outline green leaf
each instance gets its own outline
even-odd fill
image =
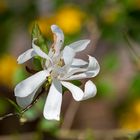
[[[34,67],[36,70],[42,70],[42,65],[41,64],[42,58],[38,56],[34,57],[33,61]]]
[[[46,41],[43,35],[42,34],[40,29],[37,23],[36,22],[33,26],[32,33],[32,38],[37,38],[36,43],[45,53],[48,53],[48,49]]]
[[[21,108],[13,101],[10,99],[8,99],[6,98],[7,101],[15,107],[16,111],[20,113],[21,112]]]
[[[32,37],[35,38],[39,38],[37,37],[41,36],[41,31],[37,23],[34,23],[32,30]]]

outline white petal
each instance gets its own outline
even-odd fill
[[[19,65],[20,64],[21,64],[27,61],[36,55],[37,55],[33,49],[30,49],[26,51],[19,56],[17,60]]]
[[[52,25],[51,28],[51,29],[54,34],[54,48],[56,52],[56,54],[59,54],[60,52],[60,50],[64,42],[64,35],[62,30],[56,25]]]
[[[61,77],[61,80],[68,80],[72,77],[75,76],[76,74],[75,73],[79,73],[81,74],[81,72],[83,72],[87,71],[87,68],[80,68],[76,67],[72,68],[74,67],[69,67],[69,69],[68,69],[63,77]],[[73,73],[74,74],[75,74],[74,76]],[[77,74],[78,75],[80,75],[78,74]]]
[[[70,92],[71,92],[73,97],[76,101],[80,101],[85,100],[87,99],[95,96],[97,91],[96,87],[93,83],[93,82],[89,80],[89,81],[86,82],[84,92],[78,87],[68,82],[63,82],[65,81],[61,82],[63,86],[70,90]]]
[[[92,71],[93,70],[97,70],[97,75],[100,69],[100,67],[97,60],[96,59],[96,58],[89,55],[88,54],[89,59],[89,63],[88,68],[89,72],[91,70]]]
[[[82,40],[78,41],[68,45],[70,48],[74,49],[75,52],[79,52],[84,50],[90,42],[90,40]]]
[[[50,90],[47,97],[43,113],[45,118],[49,120],[60,120],[60,115],[62,100],[62,87],[60,82],[54,79],[50,88]]]
[[[89,56],[89,64],[87,68],[85,69],[86,68],[81,69],[83,68],[79,68],[78,70],[78,68],[73,70],[73,72],[71,69],[71,72],[69,72],[70,77],[65,77],[61,80],[75,80],[87,78],[91,78],[96,76],[99,72],[100,71],[100,67],[97,60],[93,57],[91,56]],[[82,70],[85,72],[78,74],[77,74],[74,73],[77,73],[82,72]],[[74,76],[71,74],[75,74]]]
[[[63,43],[64,41],[64,35],[62,30],[56,25],[52,25],[51,28],[52,32],[57,36],[57,39],[58,41]]]
[[[74,58],[75,54],[74,50],[72,49],[68,46],[66,46],[63,51],[63,57],[65,65],[69,65],[67,66],[71,65],[72,62]]]
[[[32,46],[37,55],[38,55],[43,58],[50,60],[52,62],[51,58],[45,53],[40,49],[41,48],[36,45],[35,45],[34,41],[37,39],[33,39],[32,44]]]
[[[16,97],[16,100],[19,106],[23,108],[24,108],[31,104],[35,95],[35,94],[38,89],[38,88],[34,91],[32,91],[34,92],[29,95],[25,97]]]
[[[89,64],[87,62],[81,59],[74,58],[72,63],[71,66],[75,67],[79,67]]]
[[[46,77],[49,76],[49,72],[46,70],[42,70],[44,71],[41,71],[24,80],[17,85],[14,90],[15,96],[20,97],[25,97],[33,93],[33,91],[34,91],[38,88],[46,81]]]

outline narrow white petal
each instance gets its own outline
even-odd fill
[[[74,50],[72,49],[68,46],[66,46],[63,51],[63,57],[65,65],[66,65],[70,66],[74,58],[75,54]]]
[[[84,66],[88,64],[87,62],[81,59],[74,58],[72,63],[71,66],[76,67],[80,67]]]
[[[84,68],[71,69],[71,72],[70,70],[69,75],[68,73],[66,78],[66,75],[63,79],[62,77],[62,80],[75,80],[87,78],[91,78],[96,76],[99,72],[100,71],[100,67],[97,60],[93,57],[91,56],[89,56],[89,64],[87,68],[86,69]],[[83,70],[83,73],[81,73],[78,72],[82,72]],[[78,73],[80,73],[79,74],[75,74]]]
[[[80,68],[76,67],[72,68],[74,67],[69,67],[69,68],[63,77],[61,77],[61,80],[69,80],[70,78],[76,75],[78,75],[80,75],[75,73],[80,73],[81,75],[81,72],[83,72],[87,71],[87,68]],[[75,75],[74,75],[74,74],[75,74]]]
[[[60,120],[60,115],[62,100],[62,87],[60,82],[54,79],[50,88],[50,90],[47,97],[45,104],[44,110],[43,113],[45,118],[49,120]]]
[[[34,92],[29,95],[25,97],[16,97],[16,100],[19,106],[23,108],[24,108],[31,104],[35,95],[35,94],[38,89],[38,88],[34,91],[32,91]]]
[[[30,49],[26,51],[19,56],[17,60],[19,65],[20,64],[21,64],[27,61],[36,55],[37,55],[33,49]]]
[[[63,86],[70,90],[70,92],[71,92],[73,97],[76,101],[80,101],[85,100],[87,99],[95,96],[97,91],[96,87],[93,83],[93,82],[89,80],[89,81],[86,82],[84,92],[78,87],[68,82],[63,82],[65,81],[61,82]]]
[[[97,60],[96,59],[96,58],[89,55],[88,54],[89,59],[89,63],[88,68],[89,71],[96,70],[97,70],[97,75],[100,69],[100,67]]]
[[[60,50],[64,42],[64,35],[62,30],[56,25],[52,25],[51,28],[52,31],[54,35],[54,48],[56,52],[54,53],[59,54],[60,52]]]
[[[49,76],[49,72],[46,70],[42,70],[44,71],[41,71],[24,80],[17,85],[16,86],[14,90],[15,96],[20,97],[25,97],[29,95],[39,87],[46,81],[46,77]]]
[[[61,42],[62,44],[64,41],[64,35],[62,30],[56,25],[52,25],[51,28],[52,32],[57,36],[57,41]]]
[[[33,39],[32,44],[32,46],[36,54],[43,58],[47,59],[51,61],[52,61],[50,57],[44,52],[40,49],[41,48],[36,45],[35,45],[34,41],[37,39]]]
[[[74,49],[75,52],[79,52],[84,50],[84,48],[85,50],[87,46],[90,42],[90,40],[81,40],[79,41],[78,41],[68,45],[70,48]]]
[[[85,72],[80,74],[76,74],[69,77],[70,78],[62,79],[63,80],[78,80],[88,78],[95,77],[92,75],[95,75],[95,73],[91,71],[92,72]]]

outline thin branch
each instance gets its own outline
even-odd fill
[[[133,46],[130,40],[128,35],[126,35],[128,34],[124,32],[123,36],[124,34],[124,38],[130,51],[132,55],[136,62],[137,61],[139,60],[139,55],[138,54],[133,47]]]
[[[63,129],[70,130],[70,129],[72,125],[76,114],[80,104],[80,102],[77,102],[73,100],[71,100],[71,102],[68,108],[64,117],[64,120],[62,124],[61,129]]]
[[[17,113],[10,113],[5,115],[1,117],[0,116],[0,121],[6,118],[13,116],[19,116],[21,114]]]
[[[35,104],[44,92],[45,90],[45,88],[42,88],[41,92],[39,93],[33,101],[32,103],[22,110],[20,111],[22,112],[16,112],[7,114],[1,117],[0,116],[0,120],[2,120],[9,117],[13,116],[17,116],[20,117],[21,116]],[[48,88],[46,92],[50,89]]]
[[[41,92],[37,95],[33,102],[21,111],[21,114],[25,113],[28,109],[29,109],[36,103],[37,103],[38,100],[44,92],[45,90],[46,89],[42,88]]]

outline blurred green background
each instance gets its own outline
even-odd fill
[[[85,59],[86,53],[96,57],[101,67],[101,70],[98,76],[93,79],[94,82],[97,86],[98,92],[96,97],[80,103],[74,102],[70,94],[64,94],[62,109],[62,122],[57,122],[44,120],[42,113],[45,97],[41,98],[34,107],[27,111],[20,120],[15,116],[0,121],[0,134],[14,134],[16,135],[23,132],[38,132],[41,138],[41,132],[46,132],[46,137],[53,136],[51,137],[56,137],[57,133],[60,129],[73,130],[110,130],[114,129],[125,130],[131,130],[136,131],[140,129],[140,0],[76,0],[78,1],[70,0],[19,0],[0,0],[0,117],[7,113],[16,111],[13,101],[15,102],[13,90],[15,85],[20,81],[26,78],[28,74],[25,69],[26,64],[27,66],[32,67],[31,63],[27,63],[23,65],[18,65],[16,61],[17,57],[26,50],[31,47],[31,32],[33,24],[37,22],[47,42],[52,43],[52,34],[50,28],[51,24],[56,24],[61,27],[65,35],[65,44],[82,39],[90,39],[91,41],[90,46],[81,54],[77,56]]]

